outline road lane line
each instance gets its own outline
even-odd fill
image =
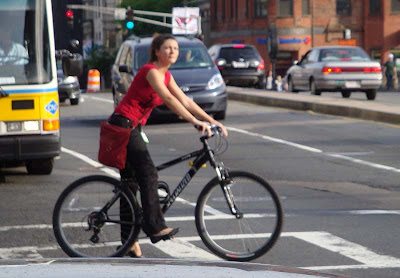
[[[335,158],[340,159],[346,160],[354,163],[363,165],[378,169],[384,170],[397,173],[400,173],[400,169],[385,165],[362,160],[339,154],[328,153],[316,148],[311,147],[284,140],[277,138],[272,137],[257,133],[251,132],[244,130],[236,128],[231,127],[227,127],[226,126],[227,130],[244,134],[254,137],[258,137],[269,141],[290,146],[307,151],[315,153],[319,153],[323,155]]]
[[[92,96],[84,95],[84,98],[89,99],[91,99],[103,102],[114,104],[114,101],[112,100],[101,98]]]

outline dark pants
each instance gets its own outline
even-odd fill
[[[386,73],[387,85],[387,89],[391,89],[392,87],[392,80],[393,76],[390,74]]]
[[[143,140],[140,134],[141,126],[137,126],[131,133],[127,148],[128,152],[127,157],[126,168],[121,170],[120,171],[122,181],[126,181],[131,190],[135,192],[139,187],[144,216],[143,218],[144,222],[142,227],[144,232],[149,236],[159,232],[167,227],[165,223],[164,217],[160,207],[158,191],[158,175],[157,170],[152,160],[147,148],[147,144]],[[130,120],[121,116],[113,114],[109,119],[109,123],[125,127],[129,127]],[[121,221],[125,218],[129,219],[131,216],[124,211],[121,211]],[[125,207],[123,203],[125,199],[121,199],[121,208]],[[122,227],[121,235],[127,227]]]

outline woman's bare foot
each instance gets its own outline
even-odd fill
[[[141,248],[138,242],[136,241],[135,241],[129,252],[129,253],[133,253],[132,254],[128,254],[132,257],[142,257],[142,253]]]

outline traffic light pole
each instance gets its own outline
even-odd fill
[[[178,28],[185,29],[185,27],[178,27],[174,26],[170,23],[167,23],[167,18],[173,18],[173,13],[168,13],[158,12],[138,10],[132,10],[134,15],[133,20],[150,24],[171,28]],[[100,12],[104,14],[111,15],[117,20],[126,20],[127,18],[128,9],[124,8],[118,8],[102,7],[83,5],[72,4],[66,6],[70,9],[79,9],[96,12]],[[163,17],[163,22],[159,21],[145,18],[136,16],[137,15],[141,15],[156,16]],[[201,27],[201,16],[199,16],[197,20],[198,28],[198,35],[201,35],[202,32]]]

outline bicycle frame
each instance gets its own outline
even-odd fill
[[[168,210],[198,171],[202,166],[204,164],[208,161],[215,170],[220,181],[222,186],[231,183],[229,176],[223,165],[218,165],[214,157],[214,152],[210,147],[207,140],[207,136],[200,137],[200,139],[203,144],[203,149],[189,153],[180,157],[167,162],[160,165],[156,167],[158,171],[160,171],[182,162],[190,159],[195,158],[192,166],[180,182],[176,187],[170,196],[166,199],[165,203],[162,208],[162,212],[164,213]],[[227,202],[232,214],[239,218],[243,216],[238,210],[229,187],[224,187],[223,189]]]
[[[192,159],[190,158],[195,158],[192,166],[180,182],[166,201],[162,208],[162,212],[165,213],[175,201],[176,199],[181,193],[198,171],[205,162],[209,161],[211,165],[215,168],[216,167],[216,163],[213,155],[213,151],[209,147],[208,142],[204,139],[204,148],[200,150],[192,152],[162,164],[156,167],[158,171],[163,170],[187,160]]]

